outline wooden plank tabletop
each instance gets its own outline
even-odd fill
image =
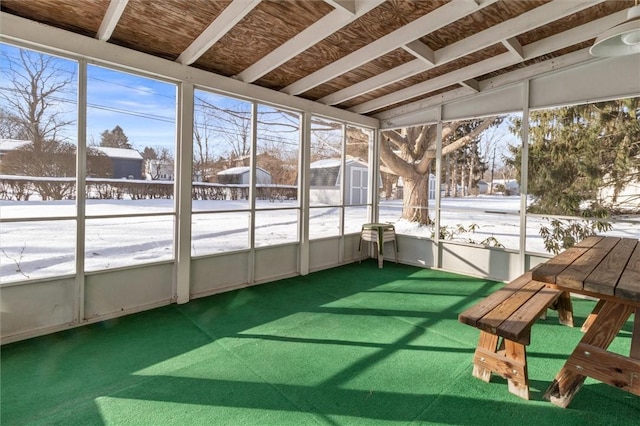
[[[532,270],[532,278],[573,292],[614,297],[633,302],[636,304],[640,302],[640,243],[638,239],[596,236],[587,238],[574,246]]]
[[[635,248],[618,283],[616,287],[616,293],[619,297],[640,302],[640,243],[638,243]]]

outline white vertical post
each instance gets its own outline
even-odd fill
[[[379,221],[379,191],[378,184],[381,175],[380,170],[380,160],[379,149],[382,137],[380,129],[377,129],[371,133],[371,137],[374,139],[369,141],[368,163],[370,164],[369,171],[369,180],[368,184],[370,188],[367,201],[369,206],[368,211],[369,222],[376,223]]]
[[[440,239],[441,193],[442,159],[442,105],[438,109],[436,137],[436,179],[435,183],[436,187],[435,202],[435,232],[434,232],[436,247],[434,254],[434,267],[441,268],[441,258],[440,253],[442,248]]]
[[[344,259],[344,246],[345,214],[346,206],[351,203],[351,189],[346,187],[347,178],[346,177],[347,170],[346,166],[347,146],[347,140],[348,136],[347,131],[347,126],[344,122],[342,125],[342,150],[340,171],[342,171],[340,174],[341,201],[339,221],[339,228],[340,238],[338,258],[340,263],[342,263]],[[353,185],[352,175],[350,176],[351,187]],[[347,190],[349,190],[349,194],[347,194]]]
[[[527,218],[526,214],[527,210],[528,174],[528,157],[529,135],[529,105],[530,85],[528,80],[523,83],[523,109],[521,137],[521,165],[520,188],[520,212],[519,265],[520,273],[524,273],[527,269],[526,260],[526,246]]]
[[[176,157],[177,167],[174,198],[177,203],[177,209],[175,231],[176,261],[175,266],[174,287],[176,302],[180,304],[188,302],[190,298],[191,232],[192,186],[193,145],[194,107],[194,85],[188,82],[184,82],[179,86]]]
[[[249,194],[248,192],[250,210],[249,229],[250,251],[248,259],[248,283],[252,284],[255,280],[255,267],[256,261],[255,238],[256,216],[256,185],[257,179],[256,172],[257,131],[258,113],[258,103],[252,100],[251,109],[251,134],[250,141],[251,145],[250,166],[250,173]]]
[[[75,308],[74,310],[76,317],[74,322],[79,323],[84,320],[85,294],[85,242],[86,210],[86,155],[87,151],[86,146],[87,108],[87,60],[81,59],[78,63],[77,133],[76,166],[76,238],[75,265],[76,270],[75,279]]]
[[[301,129],[300,133],[301,141],[301,147],[299,165],[298,164],[300,178],[298,184],[299,187],[298,192],[300,212],[299,224],[300,228],[299,263],[300,274],[305,275],[309,274],[310,253],[309,244],[310,188],[310,168],[311,146],[311,113],[306,111],[302,115]]]

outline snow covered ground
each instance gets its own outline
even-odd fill
[[[85,270],[91,271],[173,259],[174,229],[173,200],[88,200],[86,208]],[[75,267],[76,227],[75,221],[76,209],[73,201],[34,201],[22,202],[0,201],[0,215],[4,218],[28,219],[22,222],[5,222],[0,225],[0,281],[5,282],[74,273]],[[520,217],[519,213],[520,197],[483,196],[452,199],[443,198],[441,224],[451,230],[461,226],[467,228],[474,223],[477,227],[474,232],[467,232],[456,236],[455,241],[479,243],[491,236],[507,249],[519,250]],[[249,248],[249,211],[236,211],[250,207],[246,201],[194,201],[192,224],[192,255],[196,256]],[[255,247],[298,241],[298,212],[295,201],[257,201]],[[433,229],[401,220],[402,204],[400,200],[380,202],[380,222],[395,223],[397,233],[430,238]],[[339,235],[340,209],[333,207],[311,208],[310,227],[310,239]],[[358,233],[362,224],[368,221],[365,207],[346,207],[345,212],[345,233]],[[543,218],[531,217],[527,222],[527,251],[544,253],[545,249],[538,232]],[[615,224],[611,235],[640,238],[640,217],[636,216]],[[68,216],[68,220],[45,220]],[[435,217],[435,209],[431,209],[430,216]],[[125,215],[115,218],[108,216]],[[151,216],[134,216],[144,214]]]

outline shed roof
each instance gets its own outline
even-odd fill
[[[141,155],[138,151],[132,149],[128,149],[108,147],[97,146],[93,147],[106,155],[111,158],[132,159],[141,160],[143,159]]]

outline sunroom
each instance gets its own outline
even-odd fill
[[[273,1],[269,0],[96,0],[82,3],[74,0],[4,0],[0,3],[1,135],[0,178],[0,340],[4,349],[79,329],[90,329],[174,306],[186,310],[200,300],[228,300],[233,306],[234,294],[280,285],[282,280],[354,274],[354,267],[394,280],[393,274],[444,274],[454,281],[509,282],[591,234],[640,240],[640,57],[635,0],[436,0],[430,1],[374,0]],[[382,269],[361,260],[360,235],[363,223],[394,223],[400,266],[386,260]],[[353,176],[340,173],[331,197],[313,197],[312,165],[332,160],[344,171],[353,157],[368,168]],[[141,179],[112,179],[109,159],[97,148],[127,150],[142,158]],[[243,185],[216,182],[220,172],[240,167],[248,173]],[[358,423],[373,419],[411,422],[420,416],[360,417],[345,409]],[[619,46],[602,36],[623,26]],[[624,394],[632,413],[640,407],[637,396]],[[143,173],[157,165],[172,173]]]

